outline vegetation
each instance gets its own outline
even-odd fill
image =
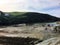
[[[27,12],[5,12],[10,14],[13,15],[22,15],[26,13]]]
[[[54,31],[54,32],[59,33],[60,33],[60,26],[55,26]]]
[[[47,14],[38,13],[32,12],[6,12],[4,13],[0,11],[1,15],[0,13],[0,25],[5,25],[18,24],[22,23],[31,24],[35,23],[48,22],[52,22],[60,20],[59,18],[51,16]],[[5,13],[8,13],[9,15],[10,16],[5,16]]]

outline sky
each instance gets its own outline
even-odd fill
[[[25,12],[36,12],[49,14],[53,16],[59,17],[60,19],[60,0],[0,0],[0,10],[6,12],[16,11]]]

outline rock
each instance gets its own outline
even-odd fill
[[[44,41],[40,43],[36,44],[37,45],[60,45],[60,37],[53,37],[55,38],[51,38]]]

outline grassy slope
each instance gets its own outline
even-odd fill
[[[2,25],[7,24],[14,24],[27,23],[35,23],[48,22],[53,22],[59,20],[58,18],[47,14],[38,13],[34,12],[6,12],[4,13],[9,13],[11,15],[7,17],[8,16],[1,16],[0,21],[1,21],[0,24],[4,24]]]
[[[28,12],[6,12],[12,15],[22,15]]]

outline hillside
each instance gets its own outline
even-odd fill
[[[48,14],[45,14],[33,12],[12,12],[9,14],[16,16],[16,19],[19,20],[20,18],[20,22],[25,23],[35,23],[48,22],[52,22],[59,21],[60,19],[56,17],[52,16]]]
[[[4,24],[2,25],[7,24],[7,25],[10,24],[15,24],[26,23],[30,23],[28,24],[33,23],[38,23],[47,22],[51,22],[60,21],[60,19],[56,17],[52,16],[48,14],[45,14],[33,12],[1,12],[0,10],[1,15],[0,16],[0,24]],[[9,15],[4,15],[7,14]]]

